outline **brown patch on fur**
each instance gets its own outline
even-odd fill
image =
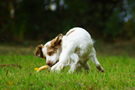
[[[52,46],[47,45],[46,48],[47,46],[47,54],[50,56],[52,56],[57,50],[58,49]]]
[[[40,55],[40,57],[45,58],[46,58],[44,54],[43,56],[42,48],[44,47],[42,44],[37,46],[35,55],[37,56]]]
[[[58,46],[60,46],[62,41],[63,36],[64,35],[60,34],[58,36],[54,38],[51,42],[51,46],[53,47]]]
[[[103,68],[99,65],[96,66],[99,71],[104,72]]]
[[[60,34],[58,36],[51,41],[51,45],[49,46],[50,45],[45,46],[47,47],[47,53],[50,57],[51,56],[56,52],[58,48],[61,48],[61,45],[63,36],[64,35]]]
[[[73,30],[68,33],[67,34],[66,36],[68,36],[76,30]]]

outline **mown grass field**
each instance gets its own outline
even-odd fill
[[[68,69],[68,66],[66,69],[59,73],[52,73],[47,70],[44,70],[40,72],[36,72],[33,68],[39,67],[45,64],[45,60],[40,58],[38,58],[31,54],[16,54],[19,48],[16,47],[15,54],[11,54],[3,55],[5,54],[0,54],[0,90],[26,90],[38,90],[36,89],[43,90],[70,90],[80,90],[78,89],[87,90],[94,90],[96,89],[101,90],[99,89],[106,90],[114,89],[117,90],[135,90],[135,58],[123,55],[124,56],[98,56],[98,59],[102,66],[104,67],[105,71],[104,73],[98,72],[94,64],[90,61],[89,62],[91,66],[91,71],[89,72],[88,73],[82,70],[82,72],[76,72],[73,74],[69,74],[67,73]],[[5,65],[15,64],[12,66],[1,66],[3,65],[7,64]]]

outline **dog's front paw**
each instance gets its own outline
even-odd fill
[[[56,66],[52,66],[51,68],[51,72],[59,72],[61,70],[58,70]]]
[[[60,72],[61,68],[62,70],[64,66],[63,64],[57,64],[53,66],[52,65],[51,71],[54,72]]]

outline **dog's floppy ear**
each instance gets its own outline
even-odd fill
[[[61,45],[62,40],[63,36],[63,34],[59,34],[56,38],[52,40],[52,46],[57,46]]]
[[[43,44],[39,45],[36,47],[36,51],[35,55],[39,57],[43,57],[42,58],[46,56],[43,56],[42,48],[45,46],[41,45]]]

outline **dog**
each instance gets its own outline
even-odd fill
[[[83,67],[85,70],[89,70],[91,69],[89,64],[88,61],[88,60],[92,60],[93,62],[96,66],[99,71],[104,72],[104,68],[101,65],[97,59],[96,54],[96,52],[93,46],[94,42],[89,33],[84,29],[79,27],[76,27],[71,29],[65,34],[67,35],[60,34],[52,40],[47,42],[44,46],[42,44],[37,46],[36,51],[36,56],[41,57],[46,59],[46,64],[50,66],[51,67],[51,71],[56,71],[58,72],[62,70],[65,66],[69,66],[70,67],[69,72],[75,72],[73,71],[78,70]]]

